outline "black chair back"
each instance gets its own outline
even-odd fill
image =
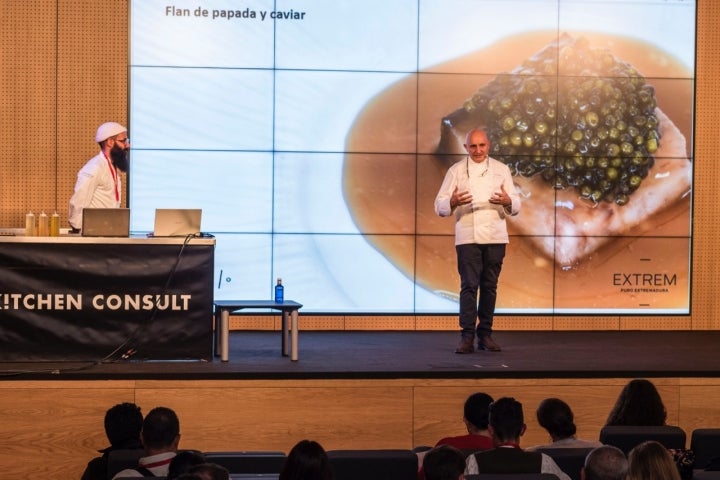
[[[612,445],[621,449],[626,455],[637,445],[645,441],[654,440],[662,444],[667,448],[674,449],[684,449],[686,444],[686,434],[679,426],[606,426],[601,429],[599,441],[605,444]]]
[[[335,480],[417,480],[418,472],[418,456],[410,450],[396,449],[387,449],[385,450],[332,450],[327,452],[334,475]]]
[[[692,480],[720,480],[720,471],[713,471],[695,470],[693,473]]]
[[[278,473],[250,474],[237,474],[239,473],[233,474],[231,473],[229,478],[232,480],[278,480],[280,474]]]
[[[466,475],[464,476],[465,480],[560,480],[555,474],[543,473],[524,473],[520,474],[516,473],[517,474],[480,474]]]
[[[232,474],[266,474],[279,473],[286,459],[285,453],[280,451],[221,451],[216,452],[204,452],[204,456],[208,462],[215,463],[224,467]]]
[[[594,448],[552,448],[548,447],[536,450],[551,457],[563,472],[564,472],[573,480],[580,480],[581,476],[581,471],[588,453]]]
[[[145,451],[142,449],[121,449],[117,450],[113,450],[108,453],[107,472],[107,479],[110,480],[119,472],[126,469],[131,469],[138,466],[138,460],[145,455]]]
[[[692,430],[690,448],[695,456],[694,469],[704,469],[713,459],[720,458],[720,428],[704,428]]]

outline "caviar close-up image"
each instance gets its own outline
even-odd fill
[[[632,65],[617,58],[606,49],[592,48],[587,40],[564,35],[560,39],[542,50],[511,72],[500,75],[472,95],[459,114],[476,117],[477,123],[486,127],[492,144],[491,155],[509,165],[513,174],[528,177],[537,175],[557,189],[574,188],[579,196],[593,202],[607,201],[625,205],[653,166],[653,155],[658,149],[660,138],[654,89]],[[454,117],[444,119],[445,125],[452,127]]]

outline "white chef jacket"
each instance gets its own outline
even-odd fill
[[[521,205],[520,196],[513,182],[510,170],[504,163],[489,157],[484,162],[478,163],[467,157],[450,166],[435,200],[435,211],[439,216],[446,217],[454,213],[456,218],[455,231],[455,245],[468,244],[490,244],[509,243],[506,222],[506,215],[514,216],[519,213]],[[457,186],[459,193],[467,189],[474,199],[471,204],[459,206],[453,209],[450,206],[450,199]],[[489,203],[489,199],[493,193],[499,192],[502,184],[513,202],[511,206],[506,207]]]
[[[82,228],[82,211],[84,207],[99,208],[120,208],[122,195],[120,174],[104,155],[102,151],[100,153],[88,161],[79,172],[74,191],[69,203],[69,222],[71,226],[78,229]]]

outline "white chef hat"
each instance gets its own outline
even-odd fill
[[[100,125],[96,133],[95,137],[95,141],[99,143],[111,137],[127,131],[125,127],[115,122],[107,122]]]

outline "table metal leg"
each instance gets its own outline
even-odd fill
[[[213,315],[214,317],[214,328],[213,332],[214,350],[214,356],[219,357],[221,352],[220,351],[221,343],[220,339],[221,335],[221,317],[220,310],[216,308]]]
[[[288,313],[285,309],[281,312],[282,324],[282,356],[288,356],[289,336],[289,330]]]
[[[221,361],[227,362],[229,358],[229,320],[230,312],[225,309],[221,309],[220,314],[221,319],[220,324],[220,337],[221,335],[220,343]]]
[[[291,351],[291,361],[298,361],[298,310],[293,310],[291,313],[292,323],[291,327],[292,331],[291,336],[292,340]]]

